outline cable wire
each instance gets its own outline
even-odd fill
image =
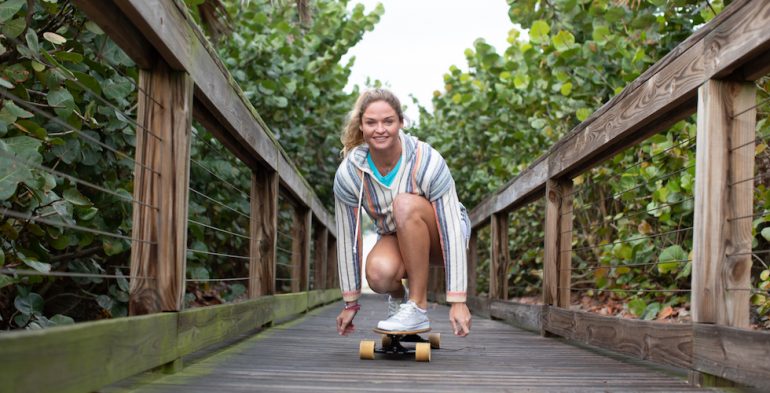
[[[236,213],[242,216],[250,219],[250,216],[242,212],[223,203],[202,193],[202,192],[198,191],[191,187],[190,186],[190,191],[210,201]]]
[[[61,272],[57,271],[45,272],[34,270],[7,268],[0,269],[0,274],[8,274],[24,276],[41,276],[64,277],[87,278],[108,278],[117,279],[121,278],[132,279],[143,279],[156,280],[156,277],[140,276],[115,275],[103,274],[82,273],[78,272]]]
[[[240,234],[216,227],[208,225],[198,221],[191,219],[188,218],[188,222],[202,226],[210,229],[229,234],[235,236],[250,240],[252,239],[248,236],[247,236]]]
[[[247,256],[234,255],[230,254],[212,252],[200,250],[190,249],[189,248],[185,251],[197,254],[202,254],[214,256],[218,256],[236,259],[239,259],[250,260],[251,258]]]

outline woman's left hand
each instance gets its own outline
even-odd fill
[[[455,335],[463,337],[469,335],[471,324],[471,315],[466,303],[452,303],[449,314],[449,318]]]

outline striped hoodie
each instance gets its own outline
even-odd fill
[[[357,300],[361,292],[362,238],[360,227],[360,206],[372,218],[380,236],[397,231],[392,211],[392,203],[396,195],[404,192],[426,197],[432,204],[437,222],[443,254],[448,302],[466,302],[467,266],[466,255],[467,239],[462,230],[463,219],[467,229],[471,226],[465,209],[457,198],[454,181],[442,156],[429,145],[401,131],[399,135],[402,146],[402,158],[401,165],[390,187],[385,186],[374,177],[366,159],[369,149],[366,143],[355,147],[345,158],[337,170],[334,181],[336,227],[338,236],[337,247],[339,278],[344,301]]]

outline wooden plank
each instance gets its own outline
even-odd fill
[[[183,356],[235,336],[258,328],[271,321],[271,310],[278,301],[269,295],[261,298],[238,303],[204,307],[182,311],[178,315],[178,356]]]
[[[715,26],[705,37],[705,48],[704,52],[705,66],[704,80],[711,78],[726,78],[733,74],[735,70],[753,59],[760,57],[770,49],[770,31],[767,27],[770,20],[770,3],[766,1],[751,1],[740,7],[735,7],[735,11],[726,22]]]
[[[139,127],[147,132],[137,131],[134,199],[144,204],[135,204],[133,216],[135,238],[143,241],[134,243],[132,250],[131,275],[137,277],[150,277],[146,279],[135,279],[131,281],[129,312],[134,315],[165,311],[181,310],[184,293],[184,280],[186,261],[189,176],[192,111],[192,81],[186,73],[173,72],[161,60],[152,71],[141,70],[139,83],[147,94],[140,94],[137,114]]]
[[[478,252],[478,230],[472,230],[469,242],[467,256],[467,274],[468,278],[467,289],[467,296],[477,296],[477,284]]]
[[[179,357],[176,348],[177,314],[163,313],[136,317],[121,318],[36,330],[7,332],[0,335],[0,378],[3,392],[86,392],[95,391],[105,385],[172,361]]]
[[[329,237],[327,249],[327,284],[326,288],[339,288],[337,261],[337,253],[336,238]]]
[[[543,304],[560,307],[570,307],[571,255],[572,203],[572,180],[548,180],[546,184],[546,198],[544,255]]]
[[[250,221],[250,234],[249,297],[253,299],[263,295],[272,295],[275,291],[275,266],[277,247],[277,229],[279,180],[277,172],[252,172],[252,183],[250,201],[251,210]]]
[[[96,1],[90,0],[72,0],[73,4],[83,11],[90,20],[95,22],[136,64],[139,68],[150,69],[154,67],[158,58],[158,54],[153,47],[115,5],[113,1],[109,0]]]
[[[476,315],[488,318],[490,317],[490,300],[488,297],[472,296],[468,296],[466,300],[466,304],[474,315]]]
[[[276,300],[271,308],[270,316],[273,321],[279,320],[299,314],[304,313],[308,308],[308,296],[306,292],[298,292],[300,293],[281,294],[273,296]]]
[[[489,278],[489,299],[503,299],[507,297],[507,284],[506,273],[510,263],[510,259],[508,247],[508,227],[509,221],[507,212],[494,213],[492,217],[491,234],[491,252]]]
[[[692,367],[693,347],[693,334],[691,325],[624,319],[602,316],[586,312],[571,311],[555,307],[545,307],[543,322],[545,330],[572,340],[626,354],[642,359],[684,368]]]
[[[538,199],[545,191],[545,183],[548,177],[548,156],[544,155],[539,158],[512,180],[508,185],[501,188],[495,199],[494,212],[515,209],[527,203],[533,198]]]
[[[252,157],[257,158],[260,166],[279,172],[281,180],[292,194],[310,207],[321,222],[336,236],[333,219],[307,183],[300,175],[258,114],[240,89],[200,30],[191,20],[183,4],[176,1],[160,0],[113,0],[120,9],[169,64],[176,69],[187,71],[195,83],[195,96],[200,103],[207,108],[213,118],[221,125],[222,135],[232,140],[222,143],[228,146],[242,146]],[[239,156],[246,163],[253,161]]]
[[[475,206],[469,213],[469,217],[471,221],[471,225],[473,229],[476,229],[487,224],[491,216],[494,212],[494,208],[496,204],[497,193],[494,193]]]
[[[291,288],[292,292],[308,291],[309,281],[309,271],[310,251],[311,235],[310,227],[312,224],[312,213],[310,210],[295,206],[294,211],[292,227],[292,275]]]
[[[334,302],[342,299],[342,295],[339,287],[334,289],[314,290],[308,292],[308,307],[313,308]]]
[[[328,240],[328,230],[321,226],[315,226],[314,241],[314,281],[315,289],[327,289],[326,282],[327,284],[326,276],[328,273],[328,246],[327,248]]]
[[[507,301],[502,301],[496,300],[490,302],[489,307],[491,317],[496,319],[503,320],[513,325],[530,331],[539,332],[542,330],[543,305],[530,305]]]
[[[699,102],[696,162],[694,234],[693,242],[694,258],[692,277],[692,314],[695,322],[747,327],[749,323],[749,309],[751,257],[751,220],[733,220],[729,218],[752,215],[753,181],[737,182],[753,178],[754,156],[753,142],[756,112],[751,110],[735,118],[731,115],[754,105],[755,89],[752,84],[710,80],[699,91]]]
[[[714,375],[764,390],[770,390],[770,331],[754,331],[737,328],[705,324],[693,324],[694,342],[693,368],[699,371]]]

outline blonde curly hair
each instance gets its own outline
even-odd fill
[[[397,114],[401,123],[405,122],[403,111],[399,99],[390,90],[378,88],[376,89],[368,90],[361,93],[356,102],[348,117],[347,123],[342,131],[341,141],[343,145],[342,155],[345,156],[355,147],[364,143],[363,133],[360,128],[363,114],[370,104],[379,101],[383,101],[389,104]]]

